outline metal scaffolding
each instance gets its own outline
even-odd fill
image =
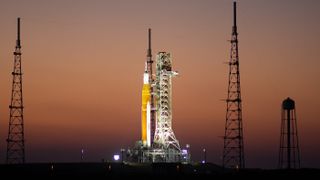
[[[154,141],[154,147],[157,148],[162,149],[165,156],[165,162],[175,162],[180,161],[181,153],[181,149],[179,143],[174,134],[172,127],[172,77],[176,76],[178,73],[172,70],[172,61],[170,53],[162,52],[157,53],[157,58],[156,71],[157,69],[156,78],[156,84],[157,114],[157,121],[155,134]]]

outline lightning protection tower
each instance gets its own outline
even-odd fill
[[[295,102],[292,99],[288,98],[283,101],[282,105],[281,122],[280,148],[279,155],[278,168],[285,168],[289,169],[294,168],[300,168],[300,154],[298,138],[297,125],[295,106]]]
[[[24,128],[23,104],[22,83],[22,75],[21,54],[20,31],[20,17],[17,20],[17,36],[16,45],[14,53],[14,66],[12,74],[13,76],[12,86],[11,103],[9,107],[10,110],[9,127],[7,142],[7,149],[6,162],[7,164],[20,163],[25,163],[25,151]]]
[[[240,77],[239,65],[238,46],[238,37],[236,19],[236,3],[234,0],[233,4],[234,12],[234,22],[232,30],[231,47],[231,54],[229,64],[229,74],[228,91],[228,95],[226,100],[227,104],[226,118],[225,127],[224,141],[223,158],[223,167],[232,168],[245,168],[244,152],[243,137],[242,112],[241,98]]]
[[[172,71],[172,61],[170,53],[162,52],[157,53],[157,61],[156,68],[157,72],[156,75],[156,79],[157,117],[157,121],[155,134],[154,141],[154,147],[159,148],[163,150],[162,161],[167,162],[179,162],[181,157],[181,149],[179,143],[174,134],[172,127],[172,77],[176,76],[178,72]]]

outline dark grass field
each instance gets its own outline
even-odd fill
[[[169,163],[138,164],[129,163],[32,163],[34,164],[12,165],[0,165],[0,175],[1,179],[4,177],[19,177],[24,178],[28,177],[55,178],[65,178],[63,177],[92,179],[96,178],[113,179],[125,179],[129,178],[150,179],[164,179],[168,178],[181,179],[210,179],[222,177],[255,177],[259,178],[284,177],[293,177],[297,178],[308,177],[315,179],[320,178],[320,169],[309,169],[287,170],[273,170],[251,169],[233,170],[225,169],[211,163],[203,164],[191,164]]]

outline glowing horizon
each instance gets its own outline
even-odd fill
[[[154,1],[140,0],[133,2],[128,0],[92,1],[58,1],[51,2],[36,0],[20,2],[4,0],[1,7],[2,39],[0,43],[0,147],[0,163],[4,162],[11,90],[14,46],[16,42],[16,18],[21,16],[21,35],[26,148],[26,162],[68,161],[80,161],[81,149],[85,149],[85,161],[99,161],[103,158],[111,160],[113,154],[123,148],[132,147],[141,137],[141,90],[143,67],[147,52],[147,31],[150,26],[153,31],[153,61],[158,51],[167,51],[172,54],[174,61],[173,67],[179,69],[181,75],[173,80],[173,126],[175,134],[181,145],[191,144],[192,160],[201,161],[203,156],[202,149],[206,148],[208,161],[221,164],[221,160],[226,107],[224,100],[227,94],[228,66],[224,64],[230,57],[230,43],[232,24],[232,1],[216,1],[168,0]],[[320,167],[318,153],[320,144],[314,140],[319,135],[318,128],[320,124],[317,111],[320,99],[316,94],[320,91],[319,76],[318,45],[320,26],[317,19],[320,15],[320,2],[291,0],[281,1],[272,0],[267,2],[247,1],[238,1],[238,20],[240,69],[243,106],[244,135],[246,167],[276,168],[279,144],[281,102],[288,97],[294,99],[296,103],[299,136],[300,140],[302,167]]]

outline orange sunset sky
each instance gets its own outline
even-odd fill
[[[147,44],[147,29],[152,27],[152,48],[154,61],[157,52],[164,51],[171,52],[173,59],[173,68],[181,74],[173,80],[173,129],[181,145],[190,144],[193,161],[202,160],[202,148],[206,148],[208,161],[221,164],[226,105],[222,100],[227,97],[228,66],[224,63],[229,60],[232,19],[232,0],[41,0],[0,0],[0,162],[4,164],[8,128],[13,62],[13,54],[16,37],[16,18],[21,16],[21,27],[24,105],[25,115],[26,162],[61,162],[80,161],[81,149],[85,149],[85,161],[111,160],[112,154],[123,148],[131,147],[140,137],[141,92]],[[238,0],[238,17],[239,49],[244,131],[246,167],[276,168],[280,136],[280,122],[281,102],[289,96],[296,101],[298,128],[301,151],[301,167],[320,167],[320,142],[318,138],[320,134],[320,69],[319,53],[320,49],[320,0],[267,0]]]

